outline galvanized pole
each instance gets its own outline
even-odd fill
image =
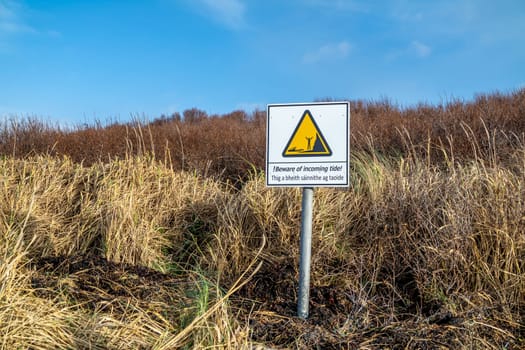
[[[300,254],[299,277],[298,305],[297,309],[298,317],[304,319],[308,318],[309,310],[310,274],[311,256],[312,230],[313,193],[313,187],[304,187],[302,197],[301,231],[300,240]]]

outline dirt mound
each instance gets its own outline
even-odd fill
[[[255,275],[252,281],[240,290],[240,303],[246,305],[254,301],[258,308],[249,315],[253,341],[277,347],[319,349],[354,349],[366,347],[373,349],[456,349],[468,347],[475,342],[480,346],[491,344],[497,339],[505,349],[521,349],[524,341],[523,335],[524,329],[519,322],[512,323],[498,318],[498,306],[491,309],[486,308],[454,313],[447,310],[437,301],[428,302],[417,308],[401,303],[392,309],[386,308],[386,299],[364,300],[354,291],[335,286],[312,286],[310,293],[310,313],[307,320],[296,318],[297,282],[297,272],[291,264],[275,265],[271,266],[267,265]],[[483,342],[489,338],[492,342]]]
[[[32,264],[35,268],[35,272],[31,280],[35,294],[41,297],[52,299],[58,297],[68,299],[73,305],[81,305],[90,309],[103,311],[110,308],[112,313],[124,312],[130,304],[148,311],[153,315],[158,312],[167,320],[174,324],[180,322],[180,310],[191,304],[191,300],[184,297],[192,283],[185,278],[179,278],[153,270],[147,267],[116,263],[107,260],[102,257],[94,255],[47,257],[33,260]]]
[[[251,314],[250,324],[252,331],[252,339],[257,342],[271,344],[277,346],[289,346],[294,343],[297,347],[311,348],[334,349],[345,348],[350,345],[348,341],[333,331],[333,326],[345,321],[346,315],[350,313],[353,306],[350,296],[337,289],[328,287],[313,287],[310,292],[310,314],[308,320],[302,320],[296,317],[297,283],[297,275],[292,264],[268,266],[254,276],[253,280],[240,290],[241,302],[248,304],[254,301],[258,305],[259,309]],[[244,309],[248,309],[245,304]]]
[[[340,286],[312,286],[310,293],[310,314],[307,320],[296,318],[297,282],[297,271],[291,263],[265,264],[259,272],[231,298],[231,306],[239,311],[239,320],[248,320],[252,342],[278,348],[323,349],[355,349],[359,348],[382,349],[414,349],[483,348],[496,343],[507,349],[521,349],[524,344],[525,332],[523,320],[511,321],[502,319],[501,305],[488,308],[465,307],[462,311],[452,312],[437,303],[423,308],[404,305],[388,305],[385,298],[363,298],[359,293]],[[33,271],[32,284],[35,294],[43,298],[67,298],[72,304],[100,311],[111,309],[111,313],[126,312],[125,308],[131,304],[150,311],[151,315],[160,315],[174,325],[179,324],[184,317],[180,312],[192,304],[190,289],[195,289],[195,281],[163,273],[144,267],[111,262],[99,256],[89,256],[49,257],[32,260]]]

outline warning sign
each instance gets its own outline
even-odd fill
[[[345,102],[324,102],[322,103],[294,104],[276,104],[268,105],[267,116],[266,180],[267,186],[290,187],[349,187],[349,141],[350,119],[349,103]]]
[[[319,156],[329,156],[333,154],[330,148],[309,110],[305,110],[298,124],[286,146],[283,152],[283,157],[296,157]]]

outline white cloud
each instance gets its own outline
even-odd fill
[[[13,12],[7,6],[7,2],[5,1],[1,1],[0,4],[0,20],[2,20],[2,21],[13,17]]]
[[[429,46],[416,40],[413,40],[411,44],[411,49],[418,57],[422,58],[426,57],[430,55],[433,49]]]
[[[10,0],[0,0],[0,35],[10,35],[22,33],[35,33],[36,31],[21,20],[20,15],[22,10],[22,6],[18,2]]]
[[[244,2],[241,0],[198,0],[199,4],[203,6],[203,10],[213,17],[216,20],[233,29],[237,29],[245,25],[245,12],[246,8]]]
[[[411,13],[407,12],[401,12],[403,13],[396,12],[392,12],[392,17],[396,20],[403,22],[421,22],[424,18],[424,16],[422,12]]]
[[[409,45],[390,52],[386,55],[386,60],[391,61],[396,60],[401,58],[405,58],[416,57],[422,59],[427,57],[431,55],[432,51],[432,47],[422,42],[417,40],[413,40]]]
[[[348,56],[352,48],[351,44],[346,41],[342,41],[336,44],[328,44],[321,47],[314,51],[306,53],[303,57],[303,62],[308,64],[312,64],[317,63],[321,61],[327,61],[337,59],[342,59]]]
[[[301,3],[305,3],[308,5],[318,7],[327,10],[343,11],[358,12],[366,13],[370,11],[369,7],[367,2],[362,2],[351,0],[300,0]]]
[[[8,54],[16,51],[14,43],[15,43],[15,38],[25,35],[37,35],[52,38],[57,38],[61,36],[61,33],[55,30],[48,30],[42,31],[33,27],[27,23],[28,13],[35,12],[26,6],[22,1],[16,0],[0,0],[0,54]]]
[[[34,29],[26,25],[19,23],[7,21],[1,21],[0,24],[0,33],[7,34],[31,33],[35,33]]]
[[[47,30],[45,34],[50,37],[54,38],[58,38],[62,37],[62,33],[60,31],[54,30]]]

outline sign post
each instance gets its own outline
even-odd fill
[[[312,232],[313,192],[313,188],[304,186],[302,196],[301,230],[300,237],[300,252],[299,275],[299,283],[298,298],[297,313],[300,318],[307,319],[309,312],[309,299],[311,252]]]
[[[349,137],[350,115],[348,102],[329,102],[325,103],[295,104],[268,104],[267,115],[266,173],[266,186],[271,187],[303,187],[300,241],[299,284],[297,314],[300,318],[307,319],[309,312],[309,300],[311,253],[312,231],[313,195],[314,187],[349,187]]]

